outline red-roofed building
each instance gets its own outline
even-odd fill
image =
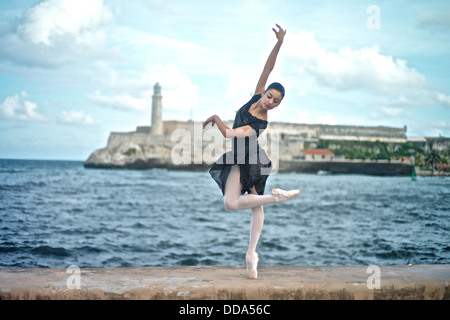
[[[302,149],[302,155],[306,161],[329,161],[333,160],[334,156],[335,156],[333,152],[329,150],[325,149]]]

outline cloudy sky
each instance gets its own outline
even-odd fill
[[[269,80],[283,83],[286,89],[286,97],[280,107],[269,113],[269,121],[407,127],[408,137],[450,135],[450,1],[311,1],[289,0],[266,1],[114,0],[1,0],[0,5],[0,158],[63,159],[85,160],[91,152],[106,145],[110,131],[134,131],[136,126],[150,124],[152,86],[158,81],[163,88],[163,120],[204,120],[212,114],[218,114],[225,120],[234,118],[234,112],[250,98],[268,54],[276,41],[272,28],[277,22],[288,30],[274,71]]]

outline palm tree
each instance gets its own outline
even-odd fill
[[[414,156],[414,162],[416,166],[420,166],[419,167],[424,165],[425,164],[424,161],[423,157],[421,153],[417,152]]]
[[[425,163],[430,166],[431,166],[433,176],[434,174],[436,165],[441,161],[441,157],[438,151],[434,150],[432,150],[426,154],[425,159]]]
[[[441,151],[441,163],[444,164],[448,164],[448,160],[450,157],[450,148],[448,148]]]

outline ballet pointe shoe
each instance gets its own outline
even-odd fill
[[[277,203],[280,203],[286,201],[295,197],[299,195],[301,191],[297,190],[293,190],[287,191],[277,188],[274,189],[272,189],[272,193],[275,197]]]
[[[252,254],[248,254],[247,252],[246,259],[246,265],[247,271],[249,278],[253,279],[257,279],[257,266],[259,259],[258,255],[256,252]]]

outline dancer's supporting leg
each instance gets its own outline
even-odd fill
[[[256,247],[260,237],[263,226],[264,220],[264,215],[263,206],[259,206],[252,209],[252,216],[250,230],[249,245],[248,250],[246,256],[246,266],[249,277],[253,279],[257,279],[257,267],[259,259],[258,255],[256,252]]]
[[[247,254],[251,254],[255,253],[258,241],[263,227],[264,221],[264,210],[262,205],[252,208],[252,214],[250,232],[249,245]],[[257,195],[257,193],[254,187],[253,186],[250,193],[253,194]]]
[[[248,249],[247,254],[252,255],[255,253],[257,244],[258,243],[263,226],[264,222],[264,213],[263,206],[257,206],[259,207],[252,208],[252,216],[250,230],[249,245]]]
[[[224,198],[224,204],[227,210],[237,210],[248,209],[257,207],[268,204],[283,202],[296,196],[299,194],[299,190],[287,191],[276,189],[278,191],[271,195],[245,194],[241,195],[242,186],[240,182],[240,170],[239,165],[234,165],[231,170],[226,182]]]

